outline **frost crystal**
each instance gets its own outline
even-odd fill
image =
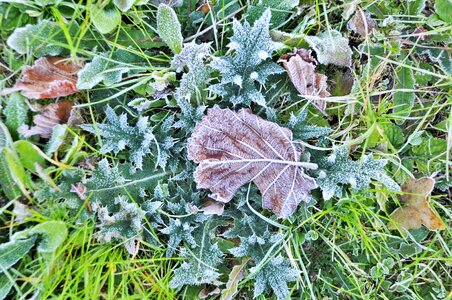
[[[272,41],[269,34],[269,27],[271,15],[270,10],[266,10],[262,17],[257,20],[252,27],[247,21],[242,25],[235,19],[233,25],[234,34],[228,47],[236,52],[231,56],[224,56],[211,62],[211,68],[220,71],[222,78],[220,83],[211,86],[211,90],[229,100],[233,105],[250,105],[251,102],[255,102],[262,106],[266,106],[265,99],[260,90],[260,86],[264,85],[269,75],[280,73],[284,71],[280,66],[268,59],[274,51],[280,48],[280,44]]]
[[[54,44],[49,41],[50,38],[56,39],[62,37],[62,33],[59,24],[44,20],[39,23],[34,25],[29,24],[24,27],[18,28],[8,37],[7,42],[8,46],[12,48],[20,54],[25,54],[28,52],[32,53],[35,57],[39,57],[48,55],[51,56],[56,56],[62,52],[63,48]]]
[[[95,125],[93,124],[81,125],[80,127],[89,132],[95,134],[99,134],[103,139],[102,146],[99,150],[103,153],[107,153],[112,151],[116,154],[128,147],[130,150],[129,160],[133,163],[136,169],[142,169],[143,165],[143,156],[152,152],[152,146],[155,145],[156,140],[148,123],[148,117],[140,117],[134,127],[129,125],[125,114],[118,116],[111,107],[108,106],[106,110],[107,123]]]
[[[193,42],[184,44],[182,52],[176,55],[171,63],[171,67],[177,70],[177,72],[182,72],[185,67],[188,67],[188,72],[183,74],[180,81],[180,85],[177,89],[175,95],[176,99],[185,99],[189,100],[195,94],[199,94],[199,91],[208,83],[210,78],[211,68],[206,65],[204,61],[210,54],[210,43],[197,44]]]
[[[348,159],[348,148],[336,148],[332,155],[324,159],[319,162],[319,175],[316,181],[318,185],[322,190],[324,199],[329,200],[334,196],[341,197],[343,193],[343,185],[350,184],[354,190],[363,190],[368,189],[371,179],[378,181],[385,185],[390,190],[400,190],[400,188],[386,173],[384,169],[387,161],[383,159],[373,159],[372,155],[364,156],[361,161],[355,161]]]

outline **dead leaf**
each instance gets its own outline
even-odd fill
[[[222,215],[224,211],[224,203],[216,201],[208,200],[205,203],[204,201],[204,206],[202,209],[198,209],[198,211],[202,211],[205,215]]]
[[[42,110],[40,114],[34,116],[33,119],[35,126],[30,128],[26,125],[23,125],[18,128],[18,131],[26,137],[34,135],[39,135],[43,138],[48,138],[51,136],[53,127],[58,124],[63,124],[67,123],[71,115],[72,110],[73,102],[69,101],[62,101],[57,103],[56,103],[45,106]]]
[[[78,182],[74,185],[73,183],[71,186],[70,192],[76,193],[78,197],[82,200],[84,200],[86,199],[86,195],[84,194],[88,191],[87,190],[86,186],[82,183],[81,182]]]
[[[0,94],[3,95],[18,91],[22,91],[22,95],[30,99],[41,99],[61,97],[75,93],[79,91],[76,87],[77,77],[77,73],[82,67],[72,62],[64,61],[67,59],[60,57],[49,57],[51,58],[42,57],[35,61],[34,65],[30,67],[25,67],[22,79],[18,80],[12,88],[4,89]]]
[[[209,197],[221,202],[229,202],[240,187],[249,182],[255,182],[262,195],[262,206],[271,210],[281,218],[287,218],[294,212],[301,201],[309,202],[310,190],[316,188],[316,184],[313,178],[304,173],[304,168],[316,169],[317,165],[312,163],[300,162],[300,153],[292,140],[292,133],[289,129],[281,127],[275,123],[267,121],[254,114],[248,109],[242,109],[237,112],[216,106],[208,110],[206,116],[197,124],[191,137],[188,142],[188,158],[199,164],[194,174],[195,180],[199,188],[210,189],[212,193]]]
[[[428,198],[434,187],[435,181],[429,177],[425,177],[416,180],[410,179],[403,185],[401,187],[403,193],[400,199],[404,206],[397,208],[391,215],[392,222],[388,226],[389,229],[394,229],[403,228],[408,230],[420,228],[423,225],[430,230],[441,230],[445,229],[445,225],[430,207],[428,203]]]
[[[374,35],[373,34],[373,29],[377,27],[377,23],[370,15],[367,11],[358,10],[354,15],[349,21],[347,24],[347,29],[356,33],[363,37],[370,36]]]
[[[242,263],[233,267],[231,273],[229,274],[229,278],[227,283],[225,289],[222,290],[221,295],[221,300],[229,300],[234,299],[234,297],[237,293],[237,288],[240,281],[244,276],[244,269],[247,263],[250,259],[251,258],[245,258]]]
[[[203,289],[199,292],[198,297],[200,299],[205,299],[209,297],[210,296],[212,296],[220,294],[220,289],[217,287],[214,288],[214,289],[210,291],[206,288]]]
[[[310,50],[303,49],[295,50],[295,53],[287,57],[282,57],[282,62],[288,74],[290,79],[301,96],[305,95],[310,96],[318,96],[319,98],[314,100],[313,103],[321,112],[325,114],[326,105],[326,101],[320,98],[330,97],[330,94],[327,90],[327,76],[315,72],[316,66],[316,61],[312,56]]]

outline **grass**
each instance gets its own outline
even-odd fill
[[[411,178],[433,176],[438,183],[430,198],[430,205],[447,225],[445,230],[430,231],[423,227],[406,232],[387,229],[391,212],[400,205],[400,192],[390,191],[376,181],[365,191],[346,190],[343,196],[324,201],[319,191],[313,191],[314,204],[305,206],[287,220],[276,219],[260,208],[260,199],[246,199],[257,217],[283,235],[283,239],[273,245],[252,273],[248,268],[239,284],[237,299],[251,299],[255,283],[252,276],[280,254],[287,258],[292,268],[299,271],[296,281],[289,284],[289,299],[450,299],[452,295],[452,248],[451,224],[452,112],[450,64],[451,24],[442,20],[433,1],[386,1],[361,1],[357,9],[371,12],[378,23],[374,36],[361,37],[348,31],[343,13],[350,5],[343,2],[301,1],[298,8],[288,10],[284,20],[276,29],[302,38],[278,51],[274,60],[298,47],[309,48],[303,36],[335,29],[348,38],[353,51],[353,65],[350,69],[353,87],[344,79],[346,68],[320,65],[317,70],[329,77],[329,86],[339,86],[329,99],[325,117],[309,103],[309,96],[288,100],[284,98],[293,88],[287,79],[268,83],[263,90],[269,89],[268,102],[280,124],[284,124],[292,113],[307,109],[310,124],[331,127],[331,133],[319,142],[299,142],[308,148],[331,154],[332,146],[348,146],[355,161],[370,153],[389,162],[386,167],[389,175],[400,184]],[[179,248],[173,257],[167,257],[168,238],[157,230],[148,234],[157,237],[157,243],[141,241],[138,252],[131,256],[124,246],[125,241],[99,243],[99,221],[95,218],[80,222],[82,206],[75,216],[60,206],[62,199],[52,199],[46,191],[64,181],[63,170],[77,166],[82,158],[107,158],[111,161],[124,162],[127,154],[101,153],[102,135],[90,135],[75,126],[70,126],[65,142],[50,158],[61,165],[49,163],[42,173],[25,169],[32,183],[24,183],[31,196],[10,200],[0,191],[0,243],[6,243],[14,233],[49,220],[65,221],[70,233],[57,251],[44,255],[34,249],[10,268],[0,270],[14,285],[8,297],[15,299],[195,299],[203,288],[214,289],[209,285],[187,286],[178,291],[169,287],[175,271],[185,260]],[[105,120],[104,108],[107,103],[117,111],[127,113],[132,123],[141,115],[127,105],[131,99],[153,95],[146,86],[155,80],[156,72],[168,73],[173,55],[159,39],[156,28],[156,5],[134,5],[128,12],[121,12],[122,21],[112,33],[101,35],[93,24],[92,7],[115,7],[107,1],[63,1],[45,6],[36,0],[20,3],[5,1],[0,4],[0,88],[12,86],[24,67],[33,64],[36,46],[52,44],[61,47],[64,55],[76,62],[89,61],[102,52],[108,61],[130,69],[120,81],[109,86],[100,83],[90,89],[64,98],[75,102],[75,108],[83,110],[81,122],[98,125]],[[212,41],[213,54],[217,57],[228,53],[227,45],[232,32],[232,18],[243,20],[250,6],[260,5],[255,1],[220,1],[215,15],[212,9],[193,22],[198,2],[184,3],[184,7],[175,9],[183,28],[184,41]],[[36,34],[37,45],[20,55],[5,43],[15,29],[42,20],[56,21],[62,32],[43,37]],[[156,127],[172,116],[178,118],[185,113],[174,100],[148,108],[144,113]],[[202,90],[190,100],[195,106],[220,104],[233,107],[213,93]],[[413,94],[413,105],[407,116],[394,112],[394,98]],[[228,256],[221,268],[220,282],[226,283],[231,267],[241,260]],[[118,48],[135,55],[144,63],[124,62],[112,55]],[[1,96],[0,120],[9,124],[13,117],[4,112],[11,96]],[[23,202],[32,213],[24,216],[12,207],[15,201]],[[414,86],[404,86],[401,69],[413,76]],[[26,139],[45,150],[47,141],[38,137]],[[420,14],[408,13],[414,3],[426,3]],[[446,51],[442,59],[432,59],[424,51]],[[227,250],[233,242],[216,236],[214,240]],[[253,104],[252,111],[265,118],[268,110]],[[12,125],[8,127],[15,140],[23,139]],[[277,299],[272,293],[264,293],[256,299]],[[162,209],[168,216],[183,220],[184,214],[175,215]],[[180,133],[176,139],[185,143],[187,137]],[[173,91],[180,78],[169,83]],[[32,112],[27,112],[26,123],[30,124]],[[153,222],[147,222],[146,230],[151,230]],[[24,100],[27,105],[37,103],[32,100]],[[43,104],[54,103],[49,100],[39,101]],[[415,32],[420,26],[427,31]]]

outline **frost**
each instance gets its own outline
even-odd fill
[[[271,25],[272,28],[276,27],[284,22],[287,18],[288,13],[299,4],[299,0],[287,0],[283,1],[277,0],[259,0],[256,6],[250,5],[247,11],[247,19],[251,24],[260,17],[264,13],[267,8],[271,9],[272,12]]]
[[[352,62],[351,60],[352,52],[351,48],[348,44],[348,39],[343,37],[342,37],[341,33],[335,30],[323,32],[315,36],[307,36],[306,40],[311,47],[316,51],[318,61],[322,64],[333,64],[339,66],[343,66],[350,67]]]
[[[234,19],[233,26],[234,33],[230,41],[229,48],[235,51],[232,56],[224,56],[211,62],[211,67],[219,71],[222,76],[220,83],[211,86],[211,90],[229,100],[232,104],[237,105],[241,104],[247,106],[254,102],[262,106],[266,106],[265,99],[260,91],[260,87],[264,85],[270,75],[280,73],[284,71],[280,66],[267,59],[272,56],[273,52],[280,48],[281,45],[272,41],[269,34],[269,26],[271,15],[270,10],[266,10],[262,17],[257,20],[252,27],[247,21],[243,25]],[[257,78],[255,75],[251,76],[253,72],[257,73]]]
[[[158,8],[157,15],[157,30],[158,34],[162,40],[166,43],[171,50],[176,54],[180,53],[182,50],[183,38],[181,32],[181,26],[179,22],[176,14],[173,9],[169,6],[165,4],[160,4]]]
[[[210,74],[212,71],[210,67],[206,65],[205,61],[210,55],[210,43],[197,44],[194,42],[184,44],[182,51],[179,54],[175,55],[171,63],[171,67],[177,70],[177,72],[182,72],[185,67],[188,68],[188,72],[183,74],[180,81],[180,85],[177,89],[175,95],[176,99],[185,99],[190,100],[192,96],[200,94],[200,90],[204,88],[208,83],[210,78]]]
[[[50,38],[59,38],[64,37],[58,24],[45,20],[44,20],[34,25],[29,24],[24,27],[18,28],[7,38],[7,45],[20,54],[32,53],[36,57],[40,57],[48,55],[51,56],[56,56],[62,52],[63,48],[54,44],[49,41]]]
[[[334,196],[341,197],[343,194],[344,185],[351,184],[354,190],[364,190],[368,189],[372,179],[384,184],[390,190],[399,191],[400,187],[386,173],[384,169],[387,161],[383,159],[375,159],[370,155],[364,156],[361,161],[355,161],[348,159],[348,149],[343,147],[335,149],[333,154],[319,162],[319,175],[316,181],[323,193],[324,200],[329,200]]]
[[[103,138],[100,150],[103,153],[107,153],[112,151],[116,154],[128,147],[130,151],[129,157],[129,161],[133,163],[136,169],[142,169],[144,156],[152,152],[153,146],[156,146],[156,140],[149,125],[148,117],[144,117],[140,116],[135,126],[130,126],[128,123],[126,114],[117,115],[112,108],[108,106],[106,110],[107,122],[103,124],[91,124],[81,125],[80,127],[89,132],[94,134],[98,134]]]

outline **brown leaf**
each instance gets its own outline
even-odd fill
[[[301,95],[314,96],[320,97],[312,102],[322,113],[325,113],[326,105],[326,101],[320,98],[330,97],[330,94],[327,90],[327,76],[315,72],[316,66],[316,61],[312,56],[310,50],[300,49],[293,54],[282,58],[283,65],[288,73],[289,77],[297,90]]]
[[[202,211],[205,215],[222,215],[224,211],[224,203],[223,203],[216,201],[208,200],[204,202],[204,207],[198,211]]]
[[[40,114],[34,116],[33,118],[34,126],[29,129],[27,125],[23,125],[18,128],[18,131],[26,137],[34,135],[39,135],[43,138],[48,138],[51,136],[53,127],[58,124],[63,124],[67,123],[71,114],[72,110],[73,102],[69,101],[63,101],[56,103],[45,106]]]
[[[188,143],[188,158],[199,164],[195,172],[194,176],[199,188],[210,189],[212,193],[210,197],[221,202],[229,202],[240,187],[249,182],[255,182],[262,195],[262,204],[264,208],[270,209],[281,218],[286,218],[294,212],[301,201],[309,202],[310,190],[316,188],[316,184],[313,178],[304,173],[304,168],[317,169],[317,164],[300,162],[300,153],[292,140],[292,133],[289,129],[281,127],[275,123],[264,120],[247,109],[242,109],[237,112],[215,106],[209,110],[207,115],[197,124]]]
[[[30,67],[25,67],[22,79],[18,80],[12,88],[5,89],[0,93],[3,95],[18,91],[22,91],[22,95],[30,99],[40,99],[53,98],[65,96],[75,93],[79,91],[76,87],[77,77],[77,73],[80,69],[82,67],[74,63],[65,61],[65,58],[59,57],[49,57],[51,58],[42,57],[35,61],[34,65]]]
[[[401,187],[403,193],[400,200],[404,203],[404,206],[396,209],[391,215],[392,222],[388,226],[389,229],[395,229],[399,228],[410,229],[415,229],[419,228],[423,225],[430,230],[441,230],[445,229],[445,225],[430,207],[428,203],[428,198],[434,187],[435,181],[429,177],[425,177],[416,180],[410,179]]]
[[[202,289],[199,293],[198,296],[199,299],[205,299],[209,297],[210,296],[212,296],[220,294],[221,291],[220,290],[218,287],[216,287],[212,290],[208,290],[207,288]]]
[[[352,31],[364,37],[368,36],[372,36],[373,33],[372,30],[377,27],[377,22],[372,18],[371,17],[369,13],[365,11],[359,10],[354,15],[347,24],[347,26],[348,30]]]

